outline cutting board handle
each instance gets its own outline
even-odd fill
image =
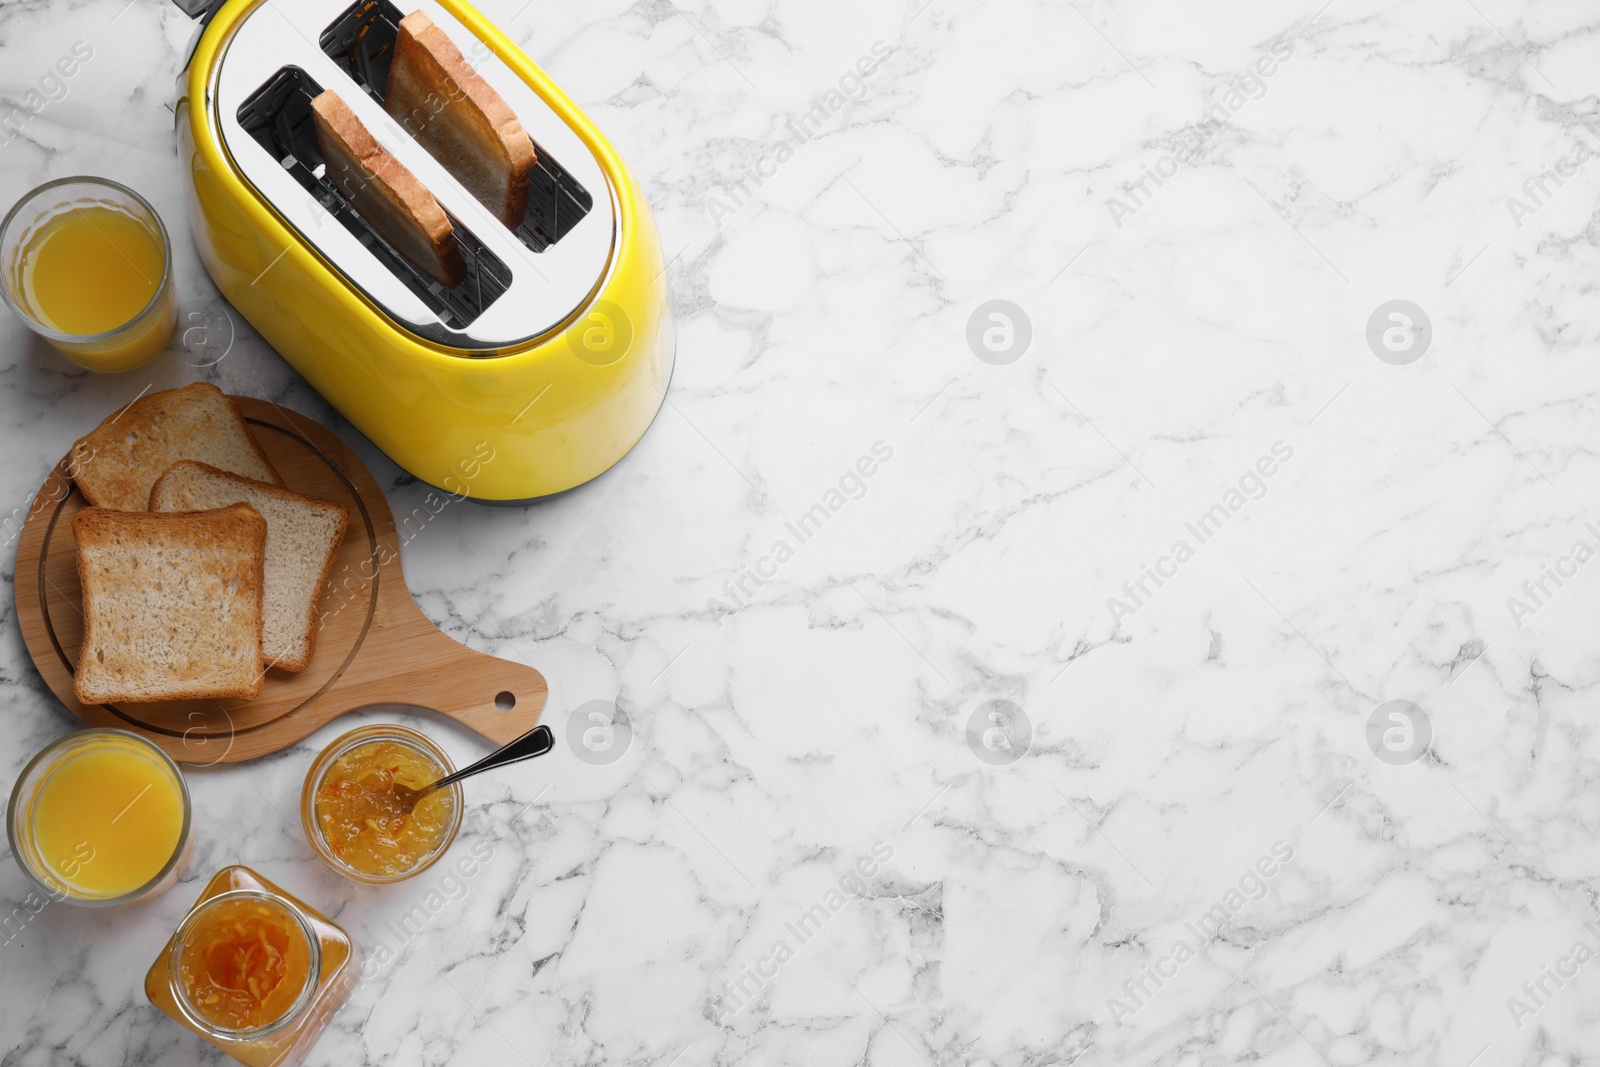
[[[400,704],[426,708],[448,715],[494,743],[505,744],[534,727],[548,697],[548,685],[542,674],[532,667],[472,650],[438,629],[408,595],[384,597],[366,654],[359,658],[339,688],[361,696],[362,704]]]

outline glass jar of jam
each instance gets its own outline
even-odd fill
[[[360,965],[360,950],[340,927],[249,869],[237,866],[220,871],[205,889],[147,974],[146,991],[151,1003],[248,1067],[297,1067],[353,987]]]
[[[308,773],[302,792],[302,823],[308,839],[320,857],[338,872],[367,883],[391,883],[414,876],[438,861],[453,841],[462,822],[462,789],[458,783],[423,797],[409,811],[402,799],[404,789],[418,790],[455,770],[445,751],[423,734],[398,725],[375,725],[354,730],[334,740],[319,756]]]

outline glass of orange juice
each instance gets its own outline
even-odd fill
[[[107,906],[151,897],[177,882],[190,856],[191,798],[177,765],[157,745],[135,734],[121,730],[91,729],[69,734],[46,747],[24,768],[11,793],[7,822],[11,849],[23,871],[49,899],[87,906]]]
[[[177,309],[171,270],[171,245],[166,229],[151,205],[130,188],[98,177],[71,177],[46,183],[21,198],[0,224],[0,295],[31,329],[76,363],[91,370],[113,372],[135,369],[166,348],[176,328]]]

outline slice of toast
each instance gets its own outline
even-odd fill
[[[468,63],[451,39],[419,9],[401,20],[385,90],[384,109],[436,158],[462,185],[508,228],[514,229],[524,221],[536,154],[532,141],[507,103]]]
[[[73,684],[78,700],[84,705],[193,699],[256,698],[263,687],[262,621],[267,522],[251,508],[241,505],[207,512],[167,515],[86,508],[73,519],[86,628]]]
[[[291,672],[303,671],[311,663],[317,631],[317,608],[348,525],[349,511],[343,505],[311,498],[234,475],[200,463],[186,461],[174,465],[154,486],[150,499],[151,512],[186,512],[214,510],[238,503],[250,504],[267,522],[262,649],[267,666]]]
[[[183,388],[150,394],[127,405],[73,445],[69,464],[73,479],[91,505],[125,511],[145,511],[154,482],[174,463],[188,458],[256,480],[282,485],[282,480],[249,433],[236,402],[210,383],[195,383]]]
[[[466,268],[451,222],[430,192],[411,172],[378,143],[340,95],[328,89],[312,99],[312,111],[318,146],[326,165],[326,176],[364,219],[402,256],[446,287],[454,288],[465,280]]]

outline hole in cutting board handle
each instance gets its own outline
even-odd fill
[[[518,700],[515,695],[508,691],[502,691],[495,697],[495,706],[502,712],[508,712],[514,709]]]

